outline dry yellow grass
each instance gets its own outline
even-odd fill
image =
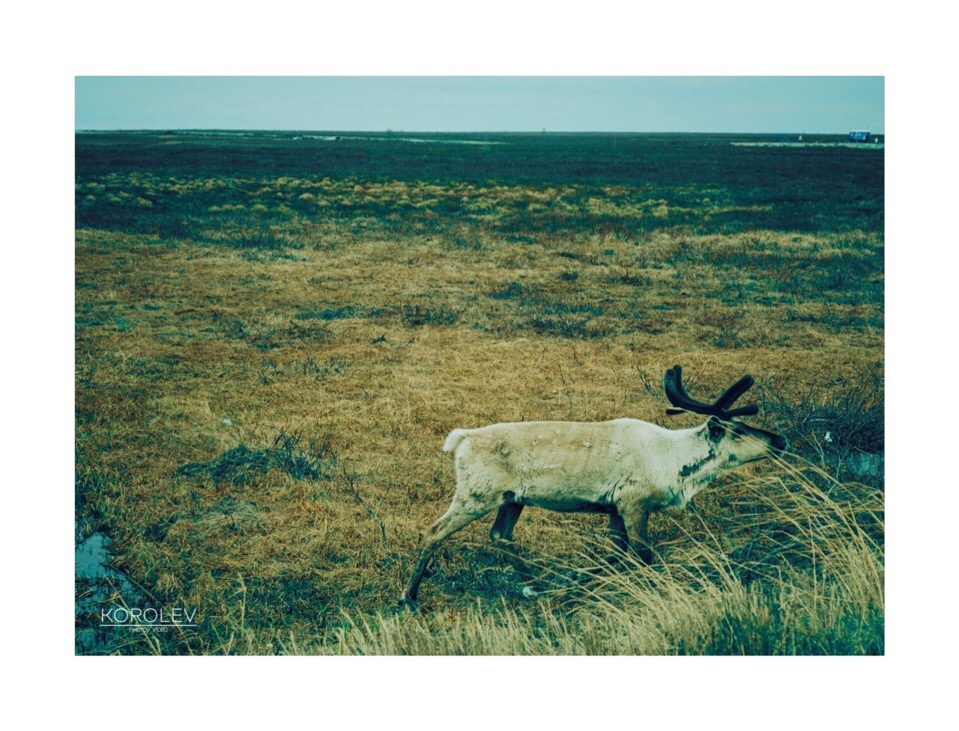
[[[280,251],[226,246],[227,232],[206,231],[195,240],[168,241],[153,236],[80,229],[76,241],[76,342],[78,506],[111,533],[120,566],[159,602],[199,607],[207,629],[232,625],[242,588],[245,626],[300,640],[287,648],[329,651],[346,641],[336,633],[343,609],[364,617],[389,612],[407,574],[421,530],[445,509],[452,491],[452,463],[439,451],[448,430],[500,421],[544,419],[602,420],[626,415],[665,424],[662,371],[681,362],[699,392],[716,393],[745,371],[783,396],[835,390],[837,379],[883,369],[882,297],[861,290],[882,285],[874,263],[882,238],[872,234],[788,234],[766,231],[703,237],[669,229],[652,233],[641,245],[600,233],[558,242],[542,234],[517,243],[467,223],[445,235],[419,233],[391,236],[379,225],[294,218],[271,232],[299,243]],[[472,525],[440,551],[422,597],[426,610],[491,613],[509,595],[509,571],[485,544],[487,523]],[[177,472],[189,463],[209,463],[238,446],[267,449],[280,433],[297,435],[305,454],[326,454],[330,472],[324,479],[297,478],[277,468],[253,476],[245,484]],[[588,516],[560,516],[528,510],[516,532],[519,542],[571,564],[603,522]],[[289,182],[288,196],[321,195],[407,196],[415,207],[431,205],[425,186],[368,186],[356,192],[321,180],[307,191]],[[682,550],[683,517],[655,520],[651,531],[666,552]],[[449,191],[431,194],[473,196],[475,207],[492,209],[523,189]],[[204,638],[185,638],[184,646],[200,651],[235,651]],[[717,502],[704,520],[717,531],[732,508]],[[766,463],[743,471],[743,480],[769,473]],[[775,428],[778,414],[766,413],[761,421]]]

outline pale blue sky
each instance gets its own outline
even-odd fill
[[[884,132],[884,79],[877,76],[843,77],[704,77],[462,76],[380,77],[366,76],[314,77],[82,76],[76,78],[75,129],[155,129],[493,131],[726,132],[753,133],[804,132],[846,133],[853,128]]]

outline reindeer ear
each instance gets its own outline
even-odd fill
[[[677,407],[668,407],[665,413],[669,416],[673,416],[688,413],[692,413],[685,409]]]

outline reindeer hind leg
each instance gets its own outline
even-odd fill
[[[414,604],[422,578],[430,559],[440,543],[451,535],[492,510],[493,505],[485,505],[472,501],[468,503],[459,500],[457,495],[446,512],[432,524],[421,542],[417,564],[406,586],[399,599],[400,606]]]

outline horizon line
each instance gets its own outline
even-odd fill
[[[85,128],[74,128],[74,133],[198,133],[293,133],[316,134],[426,134],[448,135],[453,134],[529,134],[533,135],[552,134],[641,134],[752,135],[846,135],[853,131],[867,131],[875,135],[885,135],[883,130],[875,131],[865,127],[854,127],[844,131],[772,130],[766,131],[666,130],[550,130],[546,128],[536,129],[492,130],[436,130],[387,128],[383,129],[337,129],[212,127],[161,127]]]

